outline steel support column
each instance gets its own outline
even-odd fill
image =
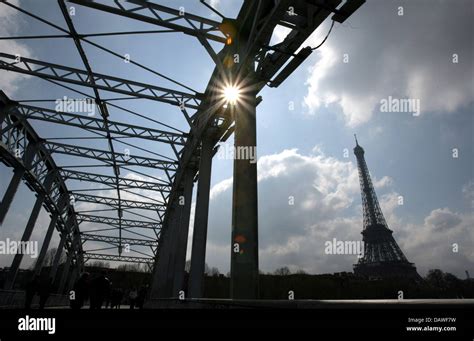
[[[67,232],[66,234],[65,230],[61,235],[61,238],[56,251],[52,267],[50,271],[49,278],[51,279],[51,283],[54,285],[56,278],[57,271],[63,250],[66,239]]]
[[[43,266],[44,259],[48,250],[50,243],[52,235],[56,227],[59,217],[60,212],[54,212],[51,217],[51,220],[44,239],[41,249],[40,253],[36,261],[35,268],[35,275],[39,275]],[[60,196],[58,203],[58,209],[62,212],[63,209],[68,199],[67,195],[64,194]]]
[[[51,220],[44,239],[41,249],[40,253],[36,261],[35,267],[34,271],[36,275],[40,275],[41,270],[43,266],[44,259],[48,250],[51,238],[56,226],[58,219],[59,216],[57,212],[56,212],[52,214]]]
[[[241,94],[242,101],[233,106],[235,122],[235,150],[233,180],[232,227],[231,262],[231,277],[230,286],[232,299],[258,299],[258,277],[259,273],[258,262],[258,213],[257,180],[256,148],[256,92],[251,86],[254,78],[253,61],[247,67],[245,78],[248,89],[252,89]],[[250,155],[254,156],[255,160],[251,159]]]
[[[25,172],[25,168],[28,169],[35,155],[37,146],[31,142],[26,149],[23,161],[24,168],[19,168],[15,169],[14,173],[8,186],[5,192],[2,200],[0,204],[0,226],[4,220],[15,195],[22,178]]]
[[[80,268],[79,264],[75,264],[69,277],[67,280],[66,290],[67,288],[66,294],[70,294],[69,293],[73,288],[77,278],[80,272]]]
[[[16,169],[6,190],[0,205],[0,224],[2,224],[5,218],[15,194],[17,190],[22,178],[24,173],[24,169]]]
[[[188,296],[192,298],[201,298],[203,295],[203,285],[205,266],[207,234],[210,190],[213,146],[211,136],[205,135],[202,140],[201,149],[199,169],[199,174],[194,223],[190,273],[189,277]]]
[[[160,240],[160,245],[155,263],[151,293],[151,298],[163,298],[168,297],[166,288],[171,254],[172,250],[173,233],[176,229],[175,228],[176,217],[179,217],[180,211],[180,206],[176,205],[171,206],[169,214],[171,214],[166,223],[166,228],[162,230],[162,236]]]
[[[37,198],[24,231],[21,241],[25,242],[29,241],[41,209],[45,199],[46,193],[50,191],[54,178],[57,175],[54,173],[49,173],[44,182],[44,191],[38,193]],[[6,282],[5,283],[5,289],[9,290],[13,289],[16,277],[23,258],[23,253],[17,253],[15,255],[8,273]]]
[[[69,276],[69,272],[72,261],[73,252],[70,252],[64,265],[61,276],[57,293],[59,294],[63,294],[66,283],[67,280]]]
[[[178,296],[178,295],[181,290],[185,291],[184,282],[184,276],[186,259],[189,229],[191,205],[192,201],[194,171],[190,169],[187,169],[185,174],[183,196],[184,202],[182,202],[182,208],[178,225],[177,223],[176,245],[173,255],[174,255],[174,264],[172,268],[174,268],[172,287],[172,297]]]

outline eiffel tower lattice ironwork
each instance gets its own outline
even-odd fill
[[[389,229],[380,207],[378,201],[370,176],[364,156],[364,150],[358,143],[356,137],[356,146],[353,150],[357,160],[362,199],[363,215],[363,231],[364,253],[359,259],[358,263],[354,265],[354,274],[377,278],[397,277],[418,279],[420,278],[413,263],[410,263],[405,256],[392,235],[393,231]]]

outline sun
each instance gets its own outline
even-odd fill
[[[239,88],[235,86],[226,86],[223,90],[224,100],[225,98],[226,103],[231,104],[229,105],[234,105],[239,101],[241,92]]]

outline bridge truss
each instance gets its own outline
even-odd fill
[[[37,195],[21,240],[29,240],[42,207],[49,212],[51,219],[35,269],[39,274],[54,231],[59,232],[60,239],[51,274],[54,280],[62,251],[67,253],[66,268],[60,280],[60,291],[73,283],[87,261],[92,259],[149,264],[153,272],[152,297],[176,297],[182,290],[192,297],[202,296],[212,159],[219,145],[234,134],[235,146],[256,147],[256,107],[261,100],[258,94],[265,86],[277,87],[312,53],[313,48],[303,46],[308,37],[328,18],[341,24],[363,4],[364,0],[245,0],[236,18],[227,18],[202,0],[200,6],[214,12],[212,19],[187,12],[185,8],[171,8],[154,1],[59,0],[47,2],[47,6],[56,8],[57,16],[52,19],[33,6],[17,7],[16,2],[1,0],[0,7],[19,13],[28,21],[47,28],[52,33],[40,34],[34,29],[29,35],[0,37],[2,41],[49,43],[72,47],[74,53],[58,51],[52,61],[12,51],[0,51],[1,76],[14,74],[22,78],[21,85],[34,90],[22,92],[30,98],[11,98],[7,92],[0,92],[1,161],[14,171],[0,206],[0,223],[4,221],[21,180]],[[257,167],[248,160],[234,160],[231,272],[231,298],[257,298],[258,292]],[[184,49],[191,40],[211,59],[213,68],[206,86],[199,91],[169,75],[178,70],[157,70],[151,65],[140,60],[132,50],[125,53],[108,47],[107,39],[123,39],[127,44],[135,39],[145,44],[158,35],[173,35],[180,40],[185,38]],[[192,196],[194,183],[197,183],[197,192],[189,286],[184,288],[184,272]],[[10,268],[6,288],[13,288],[23,256],[16,255]],[[226,102],[223,93],[225,86],[238,87],[243,101],[232,104]],[[282,41],[272,45],[271,38],[278,26],[290,31]],[[97,27],[85,27],[82,18],[94,18]],[[133,30],[114,29],[131,24]],[[190,54],[187,63],[194,63]]]

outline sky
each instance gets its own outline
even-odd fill
[[[440,1],[436,0],[384,1],[369,0],[343,24],[336,23],[326,42],[317,50],[278,88],[265,88],[260,94],[263,100],[257,108],[259,235],[260,271],[271,272],[283,266],[316,274],[350,271],[357,258],[353,255],[325,255],[325,242],[335,239],[343,241],[361,240],[362,210],[356,160],[352,150],[355,145],[353,133],[365,151],[365,156],[385,218],[399,246],[423,276],[429,269],[438,268],[464,278],[466,270],[474,275],[474,126],[473,105],[474,99],[473,28],[474,2],[467,0]],[[116,51],[181,82],[198,91],[204,91],[214,66],[211,58],[195,38],[175,33],[89,38],[95,43]],[[228,273],[230,263],[232,173],[232,160],[215,157],[213,163],[206,262],[224,273]],[[79,68],[83,67],[72,40],[60,39],[0,41],[0,51]],[[11,99],[55,99],[76,94],[41,80],[1,70],[0,87]],[[88,45],[85,49],[96,72],[184,90],[177,85],[124,62]],[[73,20],[79,33],[157,29],[153,26],[78,7]],[[0,36],[58,34],[57,30],[0,4]],[[0,231],[0,240],[19,239],[34,201],[34,194],[23,184],[16,195],[10,211]],[[113,103],[187,132],[189,127],[179,110],[168,105],[147,100],[114,101]],[[34,1],[18,0],[13,2],[64,28],[65,24],[55,2],[46,6]],[[31,123],[42,137],[91,136],[74,128],[49,125],[36,121]],[[390,99],[411,99],[421,107],[419,113],[382,110],[381,102]],[[197,1],[183,0],[159,2],[174,8],[184,7],[186,11],[220,20]],[[112,120],[163,128],[163,126],[114,107],[110,110]],[[242,1],[214,0],[212,5],[228,17],[236,17]],[[317,46],[327,34],[331,23],[327,19],[302,46]],[[43,210],[31,238],[41,244],[49,217]],[[139,145],[172,158],[171,149],[146,141]],[[0,196],[4,191],[13,172],[1,164]],[[76,142],[85,146],[106,149],[106,141],[95,139]],[[77,161],[68,156],[53,155],[57,164],[74,165]],[[288,32],[284,27],[277,27],[271,43],[281,41]],[[118,143],[117,150],[131,149],[131,154],[152,155]],[[1,255],[0,266],[9,266],[12,256]],[[95,205],[79,203],[75,210],[92,210]],[[124,176],[139,179],[142,175],[122,169]],[[192,243],[193,207],[188,248],[189,256]],[[93,224],[82,223],[81,230],[97,229]],[[115,195],[112,191],[98,189],[97,195]],[[69,188],[84,188],[84,184],[68,183]],[[102,91],[103,98],[120,97]],[[50,108],[53,103],[33,103]],[[55,234],[51,245],[56,245],[59,237]],[[25,259],[22,266],[27,267],[31,259]],[[153,170],[153,176],[164,177],[157,171]],[[129,193],[129,199],[137,199],[136,195]],[[220,45],[212,44],[217,52]],[[225,143],[232,145],[232,138]]]

